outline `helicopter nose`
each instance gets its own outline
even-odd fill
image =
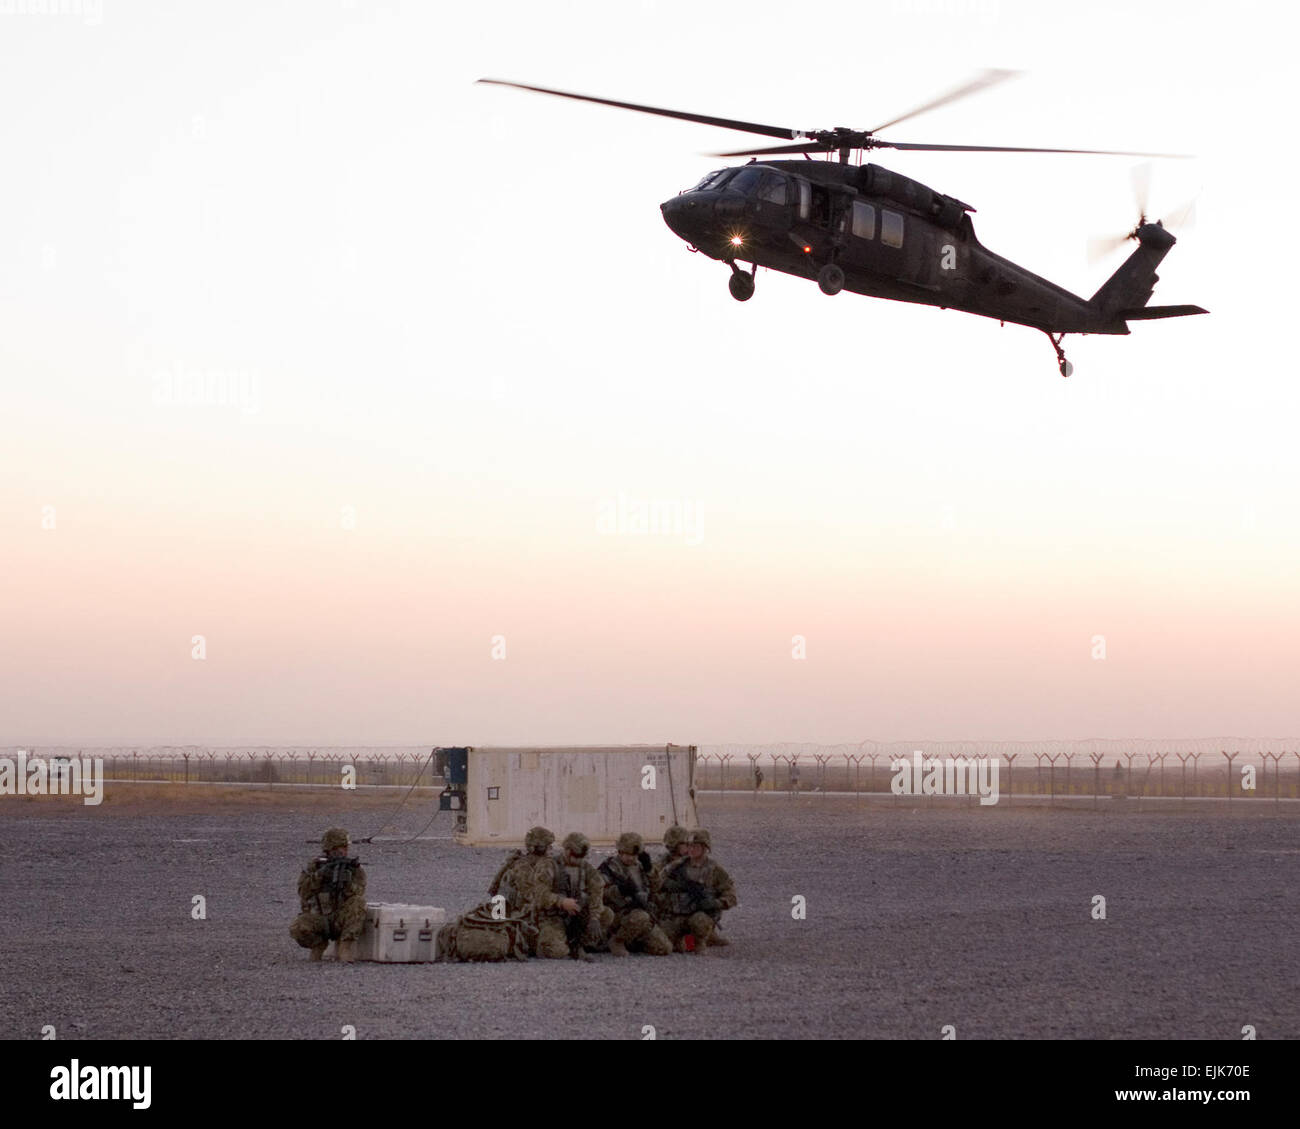
[[[700,201],[689,196],[679,195],[661,203],[661,212],[666,223],[675,234],[682,238],[689,238],[689,232],[703,212]]]

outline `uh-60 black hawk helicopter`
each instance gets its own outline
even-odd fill
[[[1063,377],[1073,371],[1060,344],[1065,334],[1129,334],[1127,322],[1207,313],[1196,305],[1147,306],[1158,278],[1154,271],[1176,241],[1159,220],[1149,223],[1144,213],[1127,237],[1139,246],[1090,299],[1084,299],[985,248],[974,235],[970,205],[875,164],[850,163],[851,154],[881,148],[915,151],[1073,153],[1147,157],[1161,154],[1087,150],[906,143],[879,139],[876,132],[997,83],[1016,72],[989,71],[873,130],[836,129],[804,131],[618,101],[495,79],[478,81],[788,140],[791,144],[716,154],[720,157],[752,157],[748,165],[717,170],[660,206],[667,225],[692,248],[731,266],[730,292],[740,302],[753,296],[758,266],[816,280],[827,296],[845,289],[859,294],[958,310],[1039,329],[1052,341]],[[813,153],[838,153],[838,162],[812,160]],[[803,154],[804,160],[757,160],[784,154]],[[752,264],[746,273],[738,262]]]

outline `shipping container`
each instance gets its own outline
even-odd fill
[[[548,748],[469,748],[464,801],[465,819],[456,839],[466,845],[522,846],[527,829],[538,824],[552,830],[558,841],[571,831],[583,832],[595,845],[611,845],[622,831],[638,831],[650,845],[659,843],[666,829],[675,822],[689,829],[699,827],[694,798],[695,746],[628,746]]]

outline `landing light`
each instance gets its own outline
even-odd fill
[[[730,241],[735,246],[742,246],[743,241],[741,236],[733,236]]]

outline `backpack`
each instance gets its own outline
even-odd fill
[[[528,914],[509,914],[499,918],[493,916],[493,904],[489,901],[464,914],[454,922],[444,925],[437,935],[435,962],[527,960],[533,951],[538,931]]]

